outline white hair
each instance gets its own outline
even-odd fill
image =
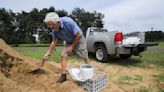
[[[49,12],[51,13],[47,13],[47,15],[45,17],[44,22],[47,23],[49,21],[56,22],[60,21],[59,15],[58,14],[54,12]]]

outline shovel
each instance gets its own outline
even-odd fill
[[[37,74],[44,74],[46,72],[42,69],[40,68],[44,66],[44,62],[48,59],[43,59],[41,65],[40,64],[39,68],[36,69],[28,72],[28,73]],[[50,54],[50,56],[49,54],[47,58],[49,58],[52,53],[56,51],[56,49],[52,50],[52,52]]]

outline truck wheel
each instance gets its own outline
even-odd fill
[[[129,54],[119,54],[120,58],[123,59],[128,59],[133,55]]]
[[[96,56],[96,59],[101,62],[105,63],[107,61],[107,57],[108,57],[106,49],[103,45],[100,45],[96,47],[96,54],[95,52]]]

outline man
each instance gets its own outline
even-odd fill
[[[78,25],[71,18],[67,17],[63,17],[59,18],[58,14],[54,12],[51,12],[47,14],[44,20],[45,24],[46,22],[47,27],[51,29],[52,31],[52,41],[49,48],[46,53],[44,57],[45,60],[47,60],[49,55],[50,55],[52,51],[56,46],[57,41],[58,39],[62,39],[62,40],[66,41],[66,43],[62,51],[61,56],[61,61],[62,73],[58,80],[57,79],[57,83],[61,83],[65,81],[66,81],[66,70],[67,60],[67,56],[72,53],[73,49],[77,55],[84,59],[85,63],[88,64],[89,62],[88,56],[88,52],[86,48],[86,42],[82,32]]]

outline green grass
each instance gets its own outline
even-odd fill
[[[148,68],[159,69],[164,67],[164,52],[150,51],[146,51],[140,54],[142,54],[142,57],[134,56],[128,60],[120,60],[119,64],[124,65],[122,66],[133,67]]]
[[[28,47],[28,46],[33,44],[28,44],[28,45],[24,45],[20,47],[13,47],[14,49],[26,56],[31,57],[42,60],[44,56],[44,55],[48,49],[48,47],[40,47],[43,45],[36,47],[35,48],[36,45],[31,46],[33,47]],[[56,50],[50,57],[48,61],[54,61],[58,63],[60,62],[60,59],[61,53],[63,46],[57,46]],[[74,55],[71,55],[71,56],[67,58],[72,59],[79,62],[82,60]]]
[[[150,89],[145,87],[141,87],[139,92],[150,92]]]
[[[143,61],[144,66],[150,66],[148,65],[153,64],[159,66],[164,67],[164,52],[155,52],[151,51],[147,51],[143,53],[142,61]]]
[[[132,79],[132,77],[128,76],[120,76],[120,78],[118,80],[118,84],[121,85],[132,85],[131,81]]]
[[[13,47],[14,49],[26,56],[27,56],[35,58],[42,60],[44,56],[44,55],[46,52],[48,48],[49,47]],[[52,54],[49,60],[53,60],[57,62],[60,62],[60,56],[62,48],[63,47],[57,47],[56,51]]]
[[[141,75],[137,75],[131,76],[123,75],[125,76],[120,76],[117,82],[119,85],[127,85],[125,86],[131,85],[135,85],[139,83],[137,82],[142,82],[143,80],[142,76]]]
[[[164,82],[164,73],[160,73],[162,74],[154,75],[153,75],[156,79],[162,82]]]
[[[16,44],[18,45],[14,44],[10,44],[10,46],[15,47],[47,47],[51,44]]]
[[[158,44],[159,47],[164,47],[164,42],[159,42],[159,46]]]
[[[151,68],[153,64],[154,65],[157,67],[164,67],[164,52],[163,52],[146,51],[142,53],[142,58],[138,57],[139,56],[134,56],[127,60],[123,60],[119,58],[113,58],[110,60],[108,61],[111,61],[107,63],[110,65],[111,64],[123,65],[121,66],[132,67],[130,66],[134,67]],[[47,44],[20,44],[19,47],[12,47],[21,53],[26,56],[33,57],[38,59],[42,59],[47,50],[49,45]],[[55,53],[52,54],[49,60],[53,60],[57,62],[60,62],[60,58],[61,52],[63,46],[58,46]],[[160,42],[158,46],[159,47],[164,47],[164,42]],[[79,61],[79,59],[77,58],[74,57],[76,56],[72,56],[68,58],[71,59],[76,59],[74,60]],[[92,57],[90,58],[94,58],[96,57]]]
[[[15,47],[18,47],[49,47],[50,44],[17,44],[19,45]],[[11,44],[10,46],[14,47],[16,46],[14,45],[16,44]],[[56,44],[59,46],[63,46],[63,44]]]
[[[112,64],[119,65],[127,67],[134,67],[149,68],[163,68],[164,66],[164,51],[158,51],[158,50],[156,51],[152,50],[154,51],[149,50],[151,51],[145,51],[141,53],[142,57],[137,56],[133,56],[129,59],[125,60],[121,59],[118,57],[115,58],[111,57],[108,63],[110,65]],[[158,46],[157,45],[157,49],[162,48],[164,48],[164,42],[160,42]]]
[[[125,60],[118,58],[120,57],[113,58],[109,60],[108,65],[114,64],[115,65],[119,65],[127,67],[133,67],[148,68],[160,68],[164,67],[164,62],[163,64],[164,60],[164,52],[152,52],[146,51],[142,53],[142,57],[134,56],[133,56],[129,59]]]
[[[153,78],[154,76],[157,81],[157,83],[156,84],[159,90],[159,92],[164,92],[164,86],[163,88],[164,82],[164,73],[159,73],[161,74],[153,75]]]

